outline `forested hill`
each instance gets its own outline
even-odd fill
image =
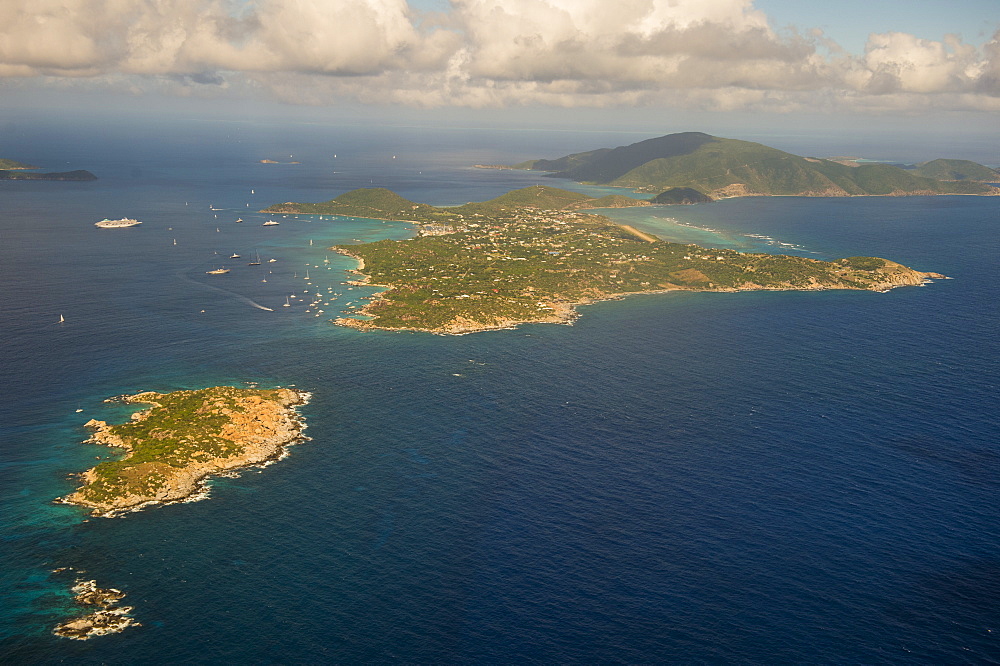
[[[519,168],[549,171],[552,176],[588,183],[626,187],[639,191],[658,193],[674,187],[691,188],[713,197],[772,195],[821,196],[948,194],[1000,194],[1000,189],[972,180],[988,180],[991,170],[969,162],[944,160],[945,167],[930,161],[917,170],[877,163],[847,164],[824,159],[798,156],[759,143],[716,137],[701,132],[686,132],[663,136],[612,149],[602,149],[569,155],[554,160],[538,159],[514,165]],[[973,165],[987,171],[975,171],[977,178],[967,180],[954,179],[956,170],[946,168],[952,162],[960,162],[965,172],[971,172]]]

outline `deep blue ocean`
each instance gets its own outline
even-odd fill
[[[750,250],[787,251],[822,258],[873,254],[954,278],[886,293],[820,292],[643,295],[586,306],[573,326],[537,325],[457,337],[348,330],[328,323],[375,290],[345,285],[355,262],[325,249],[332,244],[411,236],[409,225],[354,219],[276,217],[280,226],[264,227],[260,208],[282,201],[322,201],[359,186],[386,186],[413,200],[442,205],[482,200],[535,182],[598,191],[526,172],[469,168],[632,143],[647,135],[312,125],[275,122],[57,123],[40,120],[6,126],[0,154],[54,170],[89,169],[96,182],[0,182],[0,516],[0,662],[13,664],[432,663],[984,664],[1000,662],[1000,280],[1000,199],[970,197],[738,199],[699,206],[612,211],[613,216],[669,239]],[[104,520],[53,503],[104,450],[83,443],[87,419],[126,419],[129,411],[103,400],[121,393],[249,383],[309,390],[307,440],[280,463],[212,483],[211,498]],[[69,592],[75,573],[51,573],[60,566],[124,591],[141,626],[84,642],[56,638],[50,630],[75,611]],[[140,227],[101,231],[93,222],[125,216],[141,219]],[[229,275],[204,273],[225,264]],[[259,251],[262,266],[245,265]]]

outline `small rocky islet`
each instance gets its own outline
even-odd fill
[[[125,597],[125,593],[120,590],[112,588],[99,588],[95,580],[78,580],[71,590],[74,594],[74,601],[83,609],[97,609],[57,625],[53,631],[56,636],[77,640],[87,640],[96,636],[118,633],[131,626],[142,626],[130,613],[134,609],[129,606],[119,606],[118,603]]]

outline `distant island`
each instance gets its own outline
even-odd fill
[[[536,159],[516,164],[512,168],[546,171],[548,175],[580,182],[629,188],[639,192],[659,193],[672,188],[690,188],[712,198],[751,196],[815,196],[819,197],[928,195],[947,194],[1000,195],[1000,189],[985,182],[1000,182],[1000,173],[982,165],[963,160],[935,160],[908,169],[892,165],[851,160],[802,157],[757,143],[716,137],[700,132],[686,132],[663,136],[612,149],[602,149],[568,155],[557,159]]]
[[[23,163],[7,158],[0,158],[0,180],[36,180],[59,181],[89,181],[96,180],[97,176],[87,170],[76,170],[64,172],[34,173],[30,172],[39,169],[39,167]]]
[[[90,181],[97,180],[97,176],[90,172],[85,170],[76,170],[67,172],[33,173],[24,171],[10,170],[0,170],[0,180],[33,180],[56,181]]]
[[[146,392],[118,398],[124,403],[152,405],[149,409],[135,414],[130,422],[114,425],[94,419],[85,425],[95,431],[89,442],[128,451],[123,459],[102,462],[82,474],[83,486],[59,501],[89,508],[95,516],[111,516],[138,509],[147,504],[173,502],[188,498],[200,491],[205,477],[277,459],[284,451],[286,446],[300,440],[303,425],[294,408],[307,402],[308,394],[286,389],[247,389],[220,386],[197,390],[183,390],[165,394]]]
[[[424,224],[458,224],[484,217],[508,217],[528,208],[570,210],[648,206],[651,202],[620,195],[610,195],[596,198],[588,195],[555,188],[537,186],[512,191],[486,202],[474,202],[452,207],[437,207],[408,200],[385,188],[364,188],[351,191],[325,202],[313,203],[287,202],[270,206],[259,212],[268,213],[330,215],[399,221],[408,221]]]
[[[39,167],[30,165],[6,158],[0,158],[0,170],[20,170],[25,169],[29,170],[34,169],[38,169]]]
[[[490,201],[443,209],[416,203],[385,189],[354,190],[322,204],[281,204],[266,211],[360,216],[378,219],[414,221],[420,225],[418,237],[400,241],[387,240],[331,248],[358,260],[359,283],[388,287],[356,314],[369,318],[342,317],[334,323],[360,329],[414,330],[453,334],[499,329],[531,322],[567,323],[575,319],[575,305],[633,294],[675,290],[706,291],[850,289],[881,291],[904,285],[918,285],[942,275],[920,272],[882,258],[852,257],[829,262],[794,256],[739,252],[667,242],[629,226],[616,224],[606,217],[580,212],[599,204],[649,205],[621,196],[595,198],[550,187],[536,186],[510,192]]]

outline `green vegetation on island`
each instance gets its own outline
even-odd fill
[[[131,421],[114,426],[94,419],[85,425],[95,431],[89,442],[124,449],[128,452],[124,459],[103,461],[83,474],[84,486],[60,501],[92,508],[95,515],[112,515],[150,503],[177,501],[188,497],[200,490],[202,480],[209,475],[261,463],[278,457],[287,445],[300,438],[302,425],[293,407],[304,404],[307,395],[287,389],[246,389],[221,386],[197,390],[183,390],[165,394],[147,392],[120,398],[123,402],[149,404],[150,409],[134,414]]]
[[[673,187],[659,194],[650,201],[654,204],[671,205],[689,205],[699,203],[705,203],[713,201],[712,198],[692,188],[684,187]]]
[[[316,203],[289,202],[273,205],[260,211],[267,213],[291,213],[321,215],[331,215],[434,224],[450,225],[485,217],[507,217],[518,214],[526,208],[554,210],[573,210],[595,208],[613,208],[633,206],[647,206],[650,202],[619,195],[610,195],[598,198],[553,187],[532,186],[508,192],[487,202],[474,202],[452,207],[436,207],[411,201],[385,188],[363,188],[348,192],[326,202]]]
[[[1000,172],[980,164],[968,160],[946,159],[937,159],[917,165],[913,172],[920,176],[945,181],[958,181],[965,180],[983,182],[1000,182]]]
[[[337,245],[333,249],[359,260],[362,282],[388,287],[358,313],[369,318],[340,318],[335,323],[362,329],[407,329],[446,333],[461,333],[509,327],[524,322],[565,322],[573,319],[575,305],[635,293],[681,290],[711,291],[848,289],[883,290],[905,285],[916,285],[937,274],[919,272],[882,258],[856,257],[829,262],[794,256],[748,253],[667,242],[633,228],[575,209],[585,195],[537,187],[514,191],[491,201],[448,209],[435,209],[407,202],[412,211],[419,211],[420,236],[402,241],[385,240],[359,245]],[[400,202],[387,191],[365,190],[332,200],[362,202],[372,218],[378,205],[391,204],[391,212],[400,212]],[[453,217],[441,220],[434,211],[448,210]],[[544,208],[551,201],[562,208]]]
[[[924,165],[915,171],[884,164],[857,163],[850,165],[836,161],[795,155],[757,143],[716,137],[698,132],[685,132],[651,139],[626,146],[574,154],[553,160],[539,159],[521,163],[514,167],[552,172],[551,176],[589,183],[626,187],[637,191],[658,193],[671,188],[691,188],[715,198],[771,195],[826,196],[962,194],[997,195],[1000,189],[972,181],[988,180],[992,177],[959,179],[951,176],[951,170]]]
[[[17,170],[24,169],[28,170],[33,169],[37,169],[38,167],[19,162],[6,158],[0,158],[0,170]]]
[[[0,180],[33,180],[56,181],[92,181],[98,178],[91,172],[84,170],[77,170],[66,172],[34,173],[24,171],[4,170],[0,170]]]

